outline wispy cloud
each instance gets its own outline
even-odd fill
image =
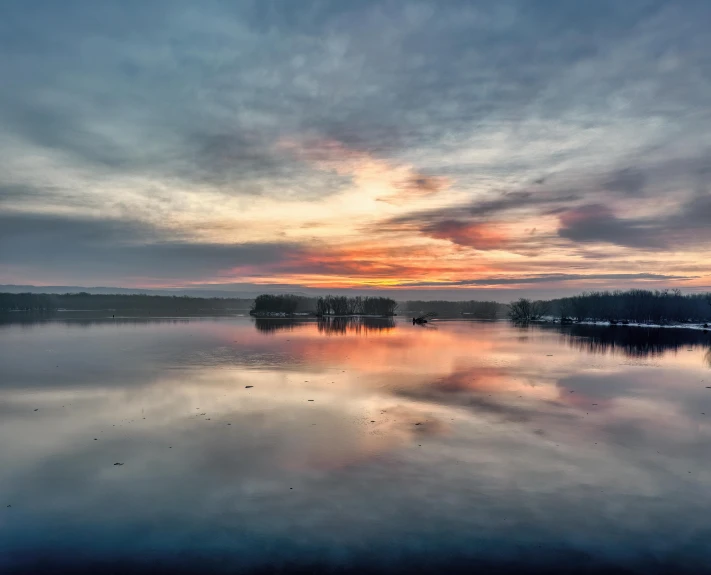
[[[45,218],[49,230],[60,221],[80,221],[75,230],[56,227],[54,259],[46,257],[29,234],[11,250],[0,245],[0,265],[17,280],[56,282],[62,274],[118,283],[131,276],[146,281],[259,281],[306,285],[357,282],[400,284],[527,276],[585,272],[614,288],[619,270],[663,276],[680,286],[692,274],[708,285],[710,276],[683,270],[709,268],[709,208],[711,81],[708,70],[710,4],[706,0],[602,1],[590,5],[557,0],[537,4],[508,0],[482,5],[469,2],[348,2],[206,3],[197,10],[193,2],[159,0],[142,7],[118,1],[40,2],[3,5],[0,21],[0,69],[6,88],[0,91],[0,205],[6,213]],[[102,239],[78,238],[95,223],[107,232]],[[75,253],[70,265],[60,267],[61,254]],[[27,220],[26,229],[43,238],[40,228]],[[114,254],[113,269],[99,254]]]
[[[703,249],[711,245],[711,231],[708,226],[711,216],[711,195],[703,193],[695,196],[687,202],[683,203],[672,213],[637,218],[633,217],[623,218],[617,216],[609,207],[598,204],[589,204],[563,212],[559,217],[560,222],[559,235],[571,241],[585,243],[605,243],[646,250]]]

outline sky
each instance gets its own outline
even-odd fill
[[[593,289],[680,288],[685,292],[711,289],[711,4],[706,0],[643,0],[351,1],[236,1],[33,0],[0,4],[0,284],[112,286],[135,288],[198,288],[393,293],[428,299],[505,299],[512,294],[564,294]]]

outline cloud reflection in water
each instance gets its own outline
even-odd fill
[[[78,330],[65,321],[3,328],[0,361],[5,368],[0,389],[0,494],[3,503],[0,527],[7,565],[42,570],[32,561],[42,556],[80,569],[97,561],[131,560],[135,569],[153,559],[178,572],[175,556],[208,572],[235,567],[296,566],[408,569],[413,561],[433,567],[480,561],[499,568],[516,566],[513,556],[534,565],[642,566],[659,565],[691,570],[710,558],[704,541],[711,533],[700,509],[709,504],[708,444],[711,434],[711,389],[707,340],[680,332],[650,346],[630,344],[631,327],[622,343],[591,327],[587,333],[533,328],[524,332],[501,323],[439,322],[437,330],[424,330],[408,324],[328,328],[310,321],[275,330],[246,319],[183,322],[99,323]]]

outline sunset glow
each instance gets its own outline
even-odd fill
[[[43,18],[33,18],[18,6],[5,9],[0,65],[8,87],[1,96],[0,283],[17,284],[176,288],[392,291],[445,299],[489,296],[506,301],[512,293],[560,294],[598,288],[677,287],[689,292],[711,287],[711,194],[709,180],[710,79],[707,63],[706,2],[660,3],[653,11],[605,4],[598,12],[555,10],[545,14],[510,1],[483,6],[464,3],[440,6],[396,4],[389,10],[368,3],[351,10],[335,4],[308,11],[309,19],[275,20],[246,4],[231,11],[218,3],[195,13],[190,3],[175,2],[167,12],[152,6],[137,20],[129,8],[118,18],[105,18],[99,7],[49,6]]]

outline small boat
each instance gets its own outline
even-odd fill
[[[412,318],[413,325],[423,325],[428,323],[428,321],[437,315],[435,312],[429,312],[421,316],[415,317]]]

